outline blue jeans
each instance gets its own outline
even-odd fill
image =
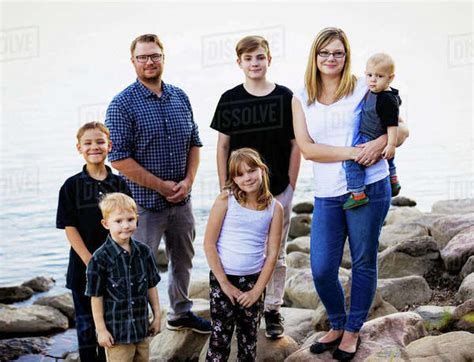
[[[391,196],[390,184],[388,177],[367,186],[366,192],[372,201],[363,207],[347,210],[343,210],[342,206],[349,196],[348,194],[336,197],[321,198],[315,197],[311,234],[311,266],[314,283],[318,294],[328,314],[329,320],[333,329],[338,330],[344,329],[351,332],[359,331],[366,319],[375,294],[377,282],[377,261],[378,241],[382,225],[389,208]],[[346,314],[344,293],[338,277],[339,268],[342,260],[345,241],[348,235],[352,261],[352,278],[350,312]]]
[[[76,326],[78,341],[80,360],[84,362],[105,362],[106,360],[105,352],[104,348],[100,347],[97,342],[95,326],[93,319],[91,307],[91,298],[84,295],[83,293],[73,290],[72,293],[75,310],[76,320]]]
[[[352,192],[363,192],[365,189],[365,171],[366,167],[360,164],[353,161],[344,161],[344,167],[346,176],[347,186],[347,191]],[[358,134],[353,142],[353,146],[371,141],[371,139],[366,136],[362,134]],[[396,175],[396,168],[394,162],[394,158],[387,160],[388,161],[390,176]]]

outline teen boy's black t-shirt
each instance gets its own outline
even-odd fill
[[[270,189],[273,195],[277,195],[284,191],[289,183],[289,162],[291,151],[291,141],[295,138],[293,129],[291,104],[293,93],[287,88],[277,84],[274,90],[266,96],[255,96],[247,92],[242,84],[225,92],[221,97],[218,104],[210,127],[230,137],[229,156],[232,151],[243,147],[250,147],[258,151],[269,168],[270,175]]]

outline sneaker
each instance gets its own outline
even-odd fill
[[[356,198],[355,200],[352,193],[351,195],[343,205],[343,209],[345,210],[355,208],[366,204],[369,202],[369,198],[364,194],[364,197],[356,200]]]
[[[267,338],[275,339],[280,338],[284,335],[284,328],[282,323],[284,319],[279,312],[275,310],[273,310],[264,313],[266,327],[265,330],[265,334]]]
[[[398,195],[400,193],[401,187],[400,183],[397,181],[398,182],[391,183],[391,196],[394,197]]]
[[[173,321],[167,320],[167,329],[172,330],[184,330],[189,329],[195,332],[203,334],[207,334],[211,333],[211,323],[207,320],[204,319],[197,316],[191,312],[188,312],[186,316]]]

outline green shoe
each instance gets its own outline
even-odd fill
[[[394,183],[391,183],[391,196],[394,197],[396,196],[400,193],[401,187],[400,183],[398,181]]]
[[[354,196],[352,194],[343,205],[343,209],[345,210],[354,208],[367,204],[369,201],[369,199],[366,195],[365,197],[358,200],[356,200],[352,197]]]

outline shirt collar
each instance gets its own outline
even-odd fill
[[[90,176],[87,170],[87,164],[85,164],[79,177],[87,181],[100,182],[105,182],[109,180],[112,175],[113,174],[111,169],[109,166],[105,165],[107,172],[107,176],[104,180],[100,181],[95,179]]]
[[[107,238],[105,244],[104,242],[105,247],[111,256],[112,258],[116,258],[120,255],[124,254],[124,249],[121,247],[112,239],[110,234],[108,234]],[[135,254],[140,255],[140,249],[137,244],[137,240],[136,242],[133,238],[130,238],[131,254],[131,256],[135,256]]]
[[[138,88],[145,97],[154,97],[158,98],[158,96],[144,85],[142,82],[137,79],[136,84]],[[172,91],[171,87],[169,85],[162,81],[162,94],[159,98],[164,100],[171,96]]]

